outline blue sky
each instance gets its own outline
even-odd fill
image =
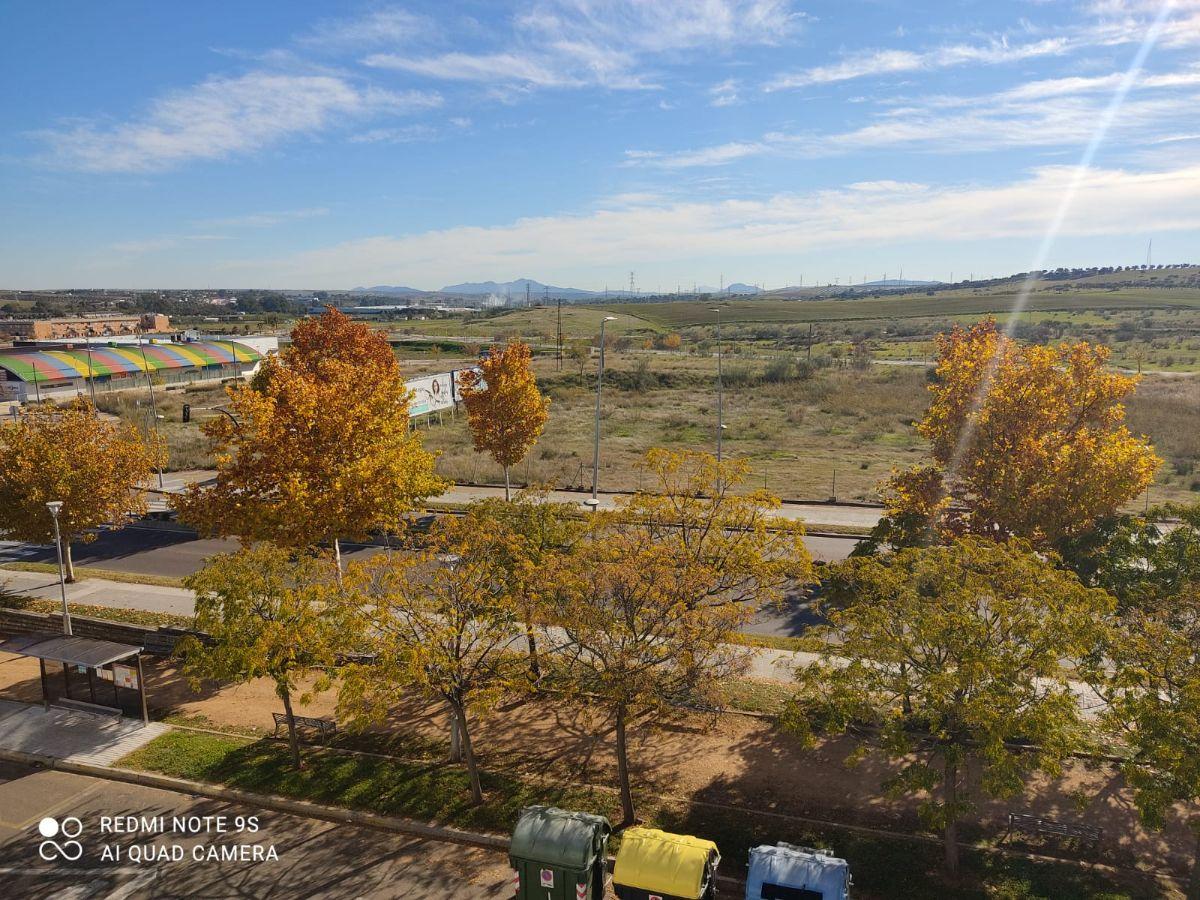
[[[1141,263],[1152,238],[1156,261],[1200,261],[1200,0],[1082,0],[1078,2],[790,2],[786,0],[543,0],[405,3],[27,3],[3,0],[0,12],[8,39],[0,64],[5,141],[0,157],[0,286],[31,288],[83,286],[344,288],[385,282],[431,289],[458,281],[527,277],[589,289],[626,284],[632,269],[644,291],[736,280],[778,285],[896,277],[944,279],[1022,271],[1041,259],[1049,266]]]

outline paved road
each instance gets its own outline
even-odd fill
[[[0,895],[17,900],[85,900],[145,900],[149,898],[288,898],[404,898],[410,900],[479,900],[512,896],[508,865],[502,855],[351,826],[340,825],[154,789],[0,762]],[[80,819],[82,856],[75,862],[43,860],[38,853],[43,841],[37,826],[45,816],[61,820],[71,816]],[[102,816],[165,817],[166,834],[117,834],[100,832]],[[224,834],[213,826],[190,835],[172,832],[174,816],[226,816]],[[265,857],[271,847],[278,859],[223,861],[204,858],[210,848],[232,848],[240,845],[253,857],[255,845]],[[183,859],[139,863],[128,858],[134,846],[143,854],[180,853]],[[237,831],[238,818],[257,817],[258,832]],[[121,847],[121,861],[101,859],[105,846]],[[59,834],[53,839],[73,854]],[[45,845],[47,855],[57,856],[56,848]]]
[[[881,509],[877,506],[862,506],[820,503],[788,502],[775,514],[785,519],[806,521],[816,531],[820,525],[870,527],[877,523]],[[457,485],[430,502],[467,503],[478,499],[503,497],[503,488],[473,485]],[[166,494],[179,492],[188,484],[205,481],[214,477],[215,472],[211,470],[187,470],[165,474],[164,487]],[[557,490],[550,493],[550,498],[557,502],[583,504],[590,496],[590,492]],[[152,508],[166,508],[166,503],[155,482],[150,483]],[[598,498],[601,508],[612,508],[620,493],[601,493]]]
[[[93,543],[75,543],[72,548],[75,565],[136,574],[183,577],[199,569],[209,556],[236,550],[239,544],[233,540],[200,539],[191,531],[135,525],[118,531],[102,532]],[[854,537],[808,536],[804,541],[815,559],[827,561],[844,559],[858,542]],[[52,546],[34,545],[0,540],[0,561],[33,561],[53,563],[56,559]],[[383,551],[379,545],[343,544],[343,554],[348,559],[362,559]]]

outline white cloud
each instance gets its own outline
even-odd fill
[[[325,207],[313,207],[292,210],[261,212],[223,218],[200,220],[196,224],[204,226],[219,227],[269,227],[287,222],[315,218],[328,215],[329,209]]]
[[[635,90],[657,87],[652,78],[639,69],[647,59],[662,63],[664,55],[698,49],[717,55],[732,47],[777,44],[795,33],[804,15],[793,10],[788,0],[548,0],[536,0],[512,20],[512,34],[503,36],[503,48],[474,53],[454,52],[422,56],[409,53],[374,53],[362,60],[370,67],[397,69],[438,79],[540,88],[570,88],[596,85],[612,89]]]
[[[721,107],[733,105],[739,103],[739,93],[738,82],[734,79],[728,79],[718,84],[714,85],[709,89],[710,105],[716,107]]]
[[[110,245],[110,250],[118,254],[135,257],[170,249],[175,249],[190,243],[228,240],[230,236],[214,234],[194,234],[190,235],[165,235],[153,238],[117,242]]]
[[[809,68],[799,72],[779,75],[764,86],[767,91],[784,90],[845,81],[862,77],[931,70],[969,64],[996,64],[1009,63],[1041,56],[1057,55],[1066,51],[1069,45],[1065,38],[1049,38],[1033,42],[1010,45],[1005,38],[985,44],[952,44],[921,52],[905,50],[879,50],[855,55],[833,64]]]
[[[1043,168],[1009,184],[932,186],[902,182],[879,181],[801,194],[781,194],[766,200],[734,199],[710,203],[672,203],[634,197],[587,214],[526,218],[501,227],[461,227],[397,237],[379,236],[279,258],[230,263],[224,267],[240,282],[261,280],[333,287],[366,282],[410,282],[434,286],[467,278],[492,278],[497,271],[587,272],[600,260],[606,265],[668,264],[696,259],[742,259],[844,248],[876,247],[918,241],[948,244],[970,240],[1035,239],[1054,217],[1059,201],[1076,173],[1073,166]],[[1064,238],[1200,229],[1200,166],[1164,171],[1089,170],[1084,176],[1061,233]]]
[[[626,151],[626,164],[672,169],[719,166],[752,156],[773,154],[807,158],[835,156],[885,148],[904,147],[932,153],[983,151],[1022,147],[1082,146],[1090,139],[1112,93],[1124,76],[1120,72],[1097,76],[1036,80],[997,93],[979,96],[935,96],[915,99],[884,110],[869,124],[843,132],[766,133],[758,141],[742,141],[674,152]],[[1177,71],[1142,75],[1123,104],[1106,137],[1107,144],[1133,146],[1170,141],[1182,122],[1189,121],[1200,100],[1200,65]]]
[[[308,33],[298,38],[297,43],[308,48],[335,50],[353,49],[357,50],[382,44],[400,44],[428,34],[434,29],[433,23],[425,17],[419,16],[399,7],[389,7],[375,10],[358,18],[321,21]]]
[[[96,172],[139,172],[164,170],[188,161],[221,159],[251,152],[296,135],[317,133],[336,126],[346,119],[364,118],[383,113],[399,114],[441,105],[441,97],[436,93],[416,91],[397,93],[370,87],[359,87],[344,77],[324,74],[298,75],[256,71],[236,78],[214,77],[189,88],[169,93],[155,100],[145,115],[129,122],[108,127],[89,122],[39,134],[52,147],[49,162],[66,168]]]
[[[392,144],[434,140],[439,136],[438,129],[430,125],[421,123],[398,127],[372,129],[352,136],[348,139],[353,143],[383,143]]]

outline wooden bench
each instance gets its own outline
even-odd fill
[[[1019,814],[1009,813],[1008,818],[1008,829],[1004,839],[1014,830],[1027,833],[1045,834],[1058,837],[1078,839],[1091,844],[1098,844],[1103,834],[1103,828],[1088,825],[1063,823],[1028,814]]]
[[[300,716],[293,716],[296,727],[310,729],[317,731],[322,739],[326,739],[336,733],[336,723],[332,720]],[[273,716],[275,724],[275,731],[276,737],[281,727],[286,729],[288,722],[286,713],[275,712]]]

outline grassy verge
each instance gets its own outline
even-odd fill
[[[82,604],[71,602],[70,607],[72,615],[83,616],[110,621],[150,627],[158,627],[162,626],[186,628],[191,626],[192,621],[190,617],[166,613]],[[58,613],[61,609],[61,602],[0,593],[0,607],[40,613]]]
[[[75,570],[77,580],[98,579],[124,583],[168,587],[183,587],[182,580],[174,577],[122,572],[76,565]],[[57,577],[59,573],[57,564],[33,562],[10,562],[0,564],[0,569],[49,574]]]
[[[750,647],[765,648],[786,651],[810,651],[814,649],[812,640],[800,637],[773,635],[766,635],[742,632],[731,636],[729,643]]]
[[[491,772],[482,773],[487,800],[480,807],[471,805],[465,773],[460,767],[441,764],[418,764],[325,751],[306,750],[306,769],[292,770],[284,744],[238,737],[172,731],[119,761],[121,766],[249,790],[503,834],[510,831],[521,808],[536,802],[595,812],[618,819],[615,794],[607,788],[560,784]],[[639,796],[639,811],[647,824],[715,839],[727,861],[721,868],[729,874],[740,874],[750,846],[780,840],[831,847],[850,860],[859,898],[907,898],[939,900],[947,896],[970,898],[1030,898],[1131,900],[1159,896],[1151,883],[1112,884],[1108,878],[1071,865],[1007,858],[970,850],[964,852],[964,881],[949,894],[937,874],[939,846],[829,827],[817,829],[797,821],[764,816],[756,812]]]

